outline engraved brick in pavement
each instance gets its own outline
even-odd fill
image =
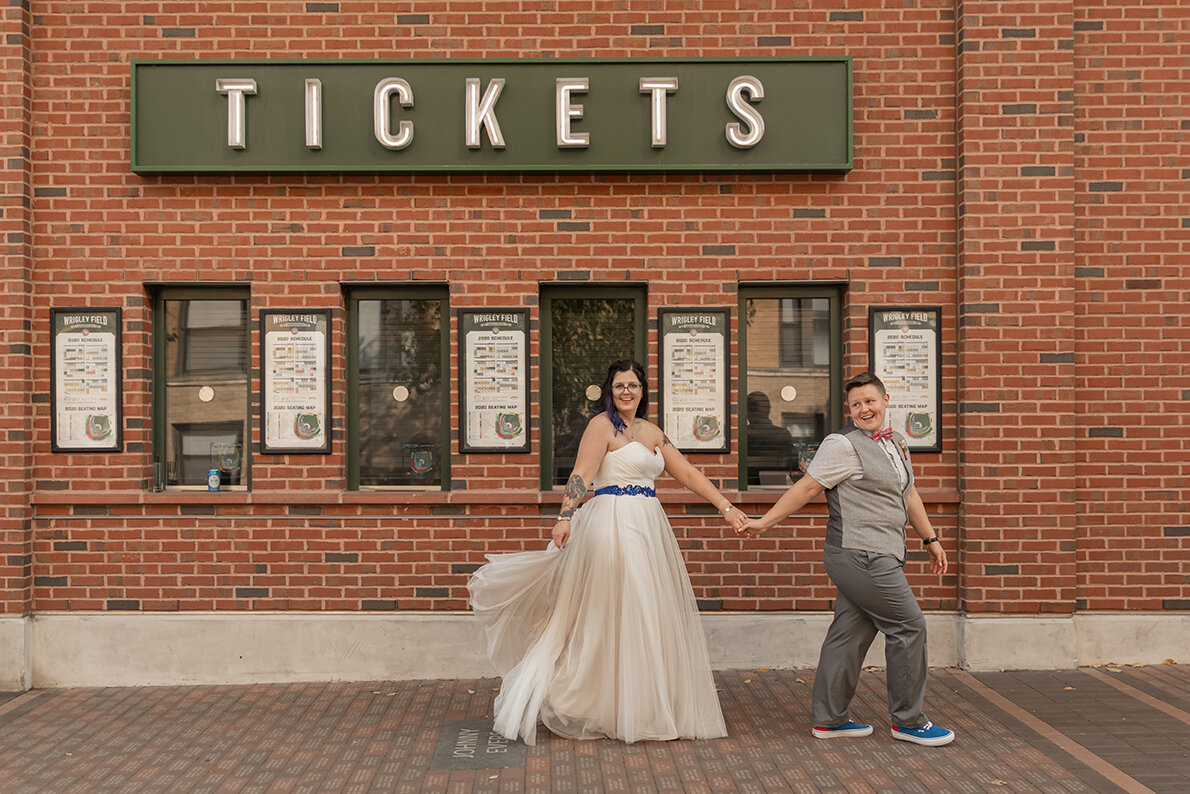
[[[459,793],[748,792],[1057,792],[1070,793],[1154,791],[1160,794],[1190,793],[1190,666],[1155,666],[972,674],[956,670],[934,670],[926,703],[928,717],[957,731],[958,741],[945,748],[923,748],[890,738],[883,671],[863,672],[851,716],[876,725],[873,737],[819,741],[809,734],[813,670],[739,670],[715,674],[730,736],[721,740],[625,743],[608,740],[575,741],[552,736],[540,728],[536,747],[504,742],[490,733],[492,703],[499,684],[497,679],[51,690],[0,694],[0,790],[6,794],[57,791],[102,792],[428,792]]]

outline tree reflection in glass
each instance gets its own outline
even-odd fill
[[[575,462],[579,442],[589,420],[602,409],[602,394],[590,400],[586,392],[592,384],[598,389],[605,379],[608,366],[615,360],[632,357],[634,352],[634,300],[624,299],[555,299],[551,301],[553,398],[552,422],[553,485],[565,485]]]
[[[437,299],[420,300],[359,300],[358,321],[360,486],[439,486],[441,482],[441,412],[443,383],[440,370],[442,301]]]

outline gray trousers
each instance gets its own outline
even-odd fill
[[[824,551],[824,567],[837,590],[834,617],[822,646],[813,691],[813,724],[817,727],[836,727],[848,721],[848,706],[855,693],[863,660],[877,632],[885,634],[886,677],[889,713],[893,725],[911,729],[922,727],[926,721],[922,711],[927,672],[926,620],[904,576],[903,563],[891,555],[827,546]]]

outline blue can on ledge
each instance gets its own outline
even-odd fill
[[[220,490],[220,470],[216,468],[208,470],[207,481],[208,491],[216,491]]]

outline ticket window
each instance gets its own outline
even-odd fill
[[[557,287],[543,291],[541,298],[543,359],[542,386],[543,445],[542,464],[542,487],[547,490],[564,487],[572,473],[580,440],[589,420],[603,409],[602,387],[610,364],[621,359],[634,359],[647,366],[645,343],[645,293],[643,288]],[[657,380],[655,373],[649,373],[651,410],[655,412]],[[648,418],[657,421],[655,413]]]
[[[154,483],[157,488],[181,489],[213,487],[212,471],[216,473],[220,490],[244,490],[248,484],[248,465],[250,360],[247,292],[243,290],[189,290],[176,288],[161,291],[154,299]]]
[[[750,489],[785,488],[802,476],[824,434],[837,428],[841,420],[841,297],[834,288],[781,289],[783,288],[741,288],[740,425],[740,485]]]
[[[348,303],[348,487],[354,489],[448,489],[450,453],[448,407],[448,309],[445,289],[361,290],[351,292]]]

